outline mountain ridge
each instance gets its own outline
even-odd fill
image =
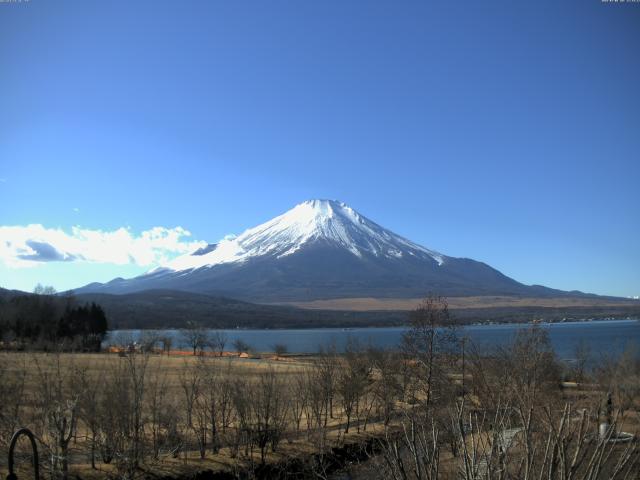
[[[253,302],[271,303],[357,297],[404,298],[420,297],[429,292],[447,296],[502,295],[548,296],[587,295],[580,292],[566,292],[541,286],[527,286],[507,276],[485,263],[466,258],[451,257],[417,244],[379,225],[342,202],[334,200],[308,200],[297,205],[283,214],[247,230],[238,236],[222,240],[175,259],[165,266],[131,279],[116,279],[103,284],[93,283],[75,290],[79,293],[99,292],[121,294],[152,289],[168,289],[231,297]]]

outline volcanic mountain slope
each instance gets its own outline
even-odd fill
[[[169,266],[132,279],[116,279],[104,284],[93,283],[77,290],[78,293],[97,292],[121,294],[151,289],[169,289],[226,296],[260,302],[309,301],[319,299],[363,297],[388,298],[409,298],[422,296],[429,292],[450,296],[496,295],[554,296],[568,293],[539,286],[525,286],[485,264],[471,259],[450,257],[416,244],[380,226],[341,202],[328,200],[310,200],[265,223],[246,231],[236,238],[228,239],[175,259]]]

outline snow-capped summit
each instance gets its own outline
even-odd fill
[[[168,267],[177,271],[236,262],[244,262],[255,257],[268,256],[280,258],[290,255],[303,248],[319,242],[349,251],[357,257],[369,255],[393,258],[400,258],[407,255],[419,258],[432,258],[439,264],[443,263],[444,256],[420,246],[389,231],[363,216],[344,203],[333,200],[308,200],[277,217],[256,227],[247,230],[238,237],[210,245],[191,254],[177,258]]]
[[[445,295],[488,295],[531,294],[536,287],[525,286],[483,263],[469,259],[446,256],[412,242],[382,227],[343,203],[332,200],[310,200],[299,204],[288,211],[235,237],[227,237],[216,244],[210,244],[190,254],[179,257],[165,267],[128,280],[116,280],[103,284],[91,284],[76,291],[84,292],[127,293],[151,289],[168,289],[220,295],[251,301],[270,302],[358,297],[391,298],[410,298],[422,296],[429,292]],[[536,290],[535,295],[548,294],[547,290]]]

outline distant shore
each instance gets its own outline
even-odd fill
[[[610,297],[533,297],[511,296],[501,295],[503,296],[481,296],[447,297],[449,308],[453,310],[463,309],[540,307],[545,308],[593,307],[637,307],[640,311],[640,300]],[[279,305],[288,305],[306,309],[350,311],[381,311],[385,310],[392,311],[413,310],[420,302],[421,298],[381,298],[362,297],[358,298],[345,298],[318,300],[303,302],[284,302]]]

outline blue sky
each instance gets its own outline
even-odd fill
[[[350,1],[66,1],[32,0],[20,3],[0,3],[0,236],[0,286],[30,290],[38,282],[64,289],[139,273],[201,241],[214,241],[258,224],[309,198],[338,198],[387,228],[445,254],[482,260],[523,282],[620,296],[640,295],[640,4],[607,4],[599,0],[514,2]],[[46,254],[33,243],[56,235],[75,246],[61,257]],[[121,245],[120,255],[102,255],[95,245]],[[6,246],[7,242],[31,246],[21,251]],[[26,259],[37,254],[42,262]]]

